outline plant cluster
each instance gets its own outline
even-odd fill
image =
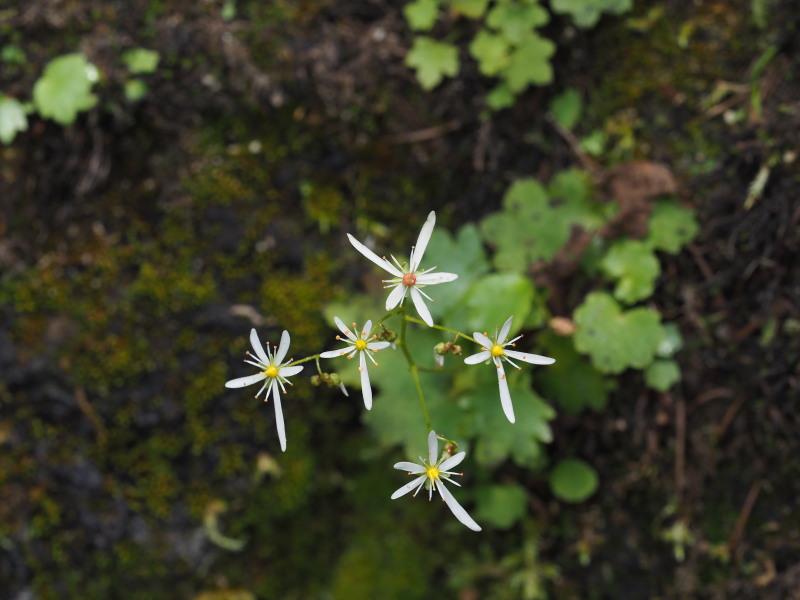
[[[40,117],[51,119],[63,126],[72,125],[80,113],[91,109],[98,104],[98,97],[92,91],[95,84],[99,82],[102,74],[82,53],[70,53],[53,59],[45,67],[44,71],[34,84],[30,100],[25,101],[0,93],[0,143],[10,144],[18,133],[28,130],[28,115],[38,113]],[[141,48],[132,48],[120,57],[130,75],[150,74],[156,71],[160,58],[158,52]],[[140,100],[147,94],[147,84],[139,77],[129,77],[124,83],[124,93],[127,100],[134,103]],[[26,62],[24,53],[15,46],[5,46],[0,54],[0,62],[17,64]]]
[[[403,12],[411,29],[419,33],[431,31],[445,15],[468,18],[477,22],[477,31],[468,46],[469,55],[478,62],[478,69],[483,76],[499,79],[498,83],[486,97],[487,106],[496,111],[512,105],[517,95],[532,85],[546,85],[553,81],[551,58],[557,49],[555,43],[540,31],[550,22],[552,13],[568,15],[574,24],[582,28],[593,27],[603,13],[621,14],[631,9],[632,0],[553,0],[548,9],[538,0],[414,0],[405,5]],[[433,89],[446,77],[455,77],[460,69],[459,46],[449,41],[441,41],[426,35],[417,35],[406,58],[406,64],[414,69],[421,86],[427,90]]]

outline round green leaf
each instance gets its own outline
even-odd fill
[[[0,142],[7,144],[11,143],[18,132],[27,130],[28,126],[27,116],[23,106],[20,102],[13,98],[0,94]]]
[[[661,250],[673,254],[677,254],[683,246],[693,240],[699,232],[699,227],[693,210],[682,206],[674,201],[659,201],[655,206],[649,221],[649,233],[645,242],[655,249]]]
[[[470,332],[475,331],[487,331],[501,325],[510,316],[514,316],[512,335],[522,327],[529,312],[535,300],[541,301],[536,295],[532,282],[524,276],[514,273],[494,273],[482,277],[473,284],[465,298],[465,303],[467,310],[466,330]]]
[[[499,529],[508,529],[525,515],[528,501],[528,493],[522,486],[514,484],[506,485],[489,485],[479,487],[476,494],[477,508],[476,516],[479,521],[488,523]]]
[[[660,359],[653,362],[645,371],[645,380],[648,386],[659,391],[665,392],[681,379],[681,373],[679,365],[674,360],[666,360]]]
[[[582,102],[579,92],[573,88],[569,88],[554,98],[551,102],[548,109],[557,123],[567,130],[572,130],[578,122],[582,108]]]
[[[601,267],[607,275],[617,280],[614,296],[625,303],[632,304],[640,300],[650,297],[654,291],[655,281],[660,273],[660,263],[648,245],[638,240],[627,239],[614,243],[601,263]]]
[[[592,496],[597,489],[599,481],[597,473],[592,466],[580,459],[564,459],[557,464],[550,474],[549,481],[553,494],[563,501],[573,503],[580,503]]]
[[[134,74],[143,74],[152,73],[156,71],[160,58],[160,54],[156,51],[150,50],[143,48],[134,48],[127,51],[123,54],[122,59],[129,71]]]
[[[403,9],[403,13],[410,27],[414,31],[428,31],[433,27],[437,19],[439,10],[439,0],[416,0],[408,4]]]
[[[99,99],[91,91],[91,87],[98,77],[97,69],[80,52],[59,57],[48,63],[43,74],[34,85],[33,94],[34,104],[42,117],[50,118],[63,125],[73,124],[78,113],[93,108]]]
[[[583,304],[576,309],[574,315],[576,330],[574,337],[576,350],[584,354],[588,354],[595,368],[603,373],[619,373],[630,367],[642,369],[652,362],[659,344],[664,336],[659,313],[652,309],[644,307],[623,311],[618,303],[606,292],[593,292],[587,296]]]
[[[415,38],[413,46],[406,57],[405,64],[410,67],[415,69],[417,77],[423,89],[430,90],[434,88],[442,81],[445,76],[456,77],[459,67],[458,48],[454,45],[440,42],[428,37],[420,36]]]

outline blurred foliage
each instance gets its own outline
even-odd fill
[[[550,22],[551,15],[547,8],[537,0],[413,0],[404,6],[403,12],[410,28],[416,32],[430,32],[445,14],[477,21],[477,31],[468,46],[470,56],[477,61],[479,73],[487,77],[496,77],[501,81],[486,96],[486,104],[494,111],[512,106],[516,97],[530,86],[540,86],[552,83],[554,76],[551,60],[557,45],[538,31]],[[406,61],[407,65],[415,69],[419,82],[424,89],[431,90],[440,84],[445,77],[455,77],[459,71],[459,54],[457,45],[449,42],[439,42],[427,36],[416,36]],[[577,26],[585,28],[594,26],[602,13],[622,14],[632,8],[632,0],[558,0],[551,3],[550,9],[555,13],[567,14]]]

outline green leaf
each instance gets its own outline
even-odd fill
[[[564,14],[569,14],[577,26],[587,28],[595,25],[604,11],[618,15],[631,10],[633,4],[633,0],[552,0],[551,5],[553,11]]]
[[[684,245],[692,241],[699,232],[699,227],[693,210],[682,206],[676,202],[667,200],[657,202],[650,217],[649,228],[649,233],[645,241],[652,248],[665,251],[672,254],[677,254]]]
[[[91,91],[92,86],[98,78],[97,68],[87,61],[83,54],[75,53],[59,57],[49,62],[42,75],[34,85],[33,94],[34,103],[41,117],[50,118],[62,125],[69,125],[74,122],[79,112],[91,109],[99,100]]]
[[[547,190],[535,179],[522,179],[515,181],[506,193],[503,202],[503,210],[490,215],[481,222],[480,229],[486,243],[496,248],[494,263],[498,270],[524,272],[536,261],[551,259],[568,240],[574,225],[579,225],[590,231],[602,224],[603,219],[589,200],[588,186],[585,176],[574,169],[557,174]]]
[[[8,63],[8,64],[21,65],[25,64],[27,58],[24,52],[17,46],[13,44],[9,44],[0,49],[0,61]]]
[[[573,88],[569,88],[554,98],[551,102],[548,109],[557,123],[566,130],[571,131],[577,123],[582,110],[582,102],[579,92]]]
[[[486,19],[487,25],[500,32],[510,43],[518,45],[528,38],[534,28],[544,25],[549,21],[549,13],[541,6],[535,3],[521,4],[517,2],[498,2],[490,11]]]
[[[456,319],[461,319],[462,329],[469,332],[478,331],[486,331],[502,325],[509,316],[514,316],[514,320],[511,335],[520,330],[525,323],[526,318],[533,307],[543,305],[543,300],[536,292],[530,279],[516,273],[493,273],[482,277],[472,284],[462,303],[463,310],[453,312],[451,318],[455,323]]]
[[[508,529],[523,517],[527,513],[528,494],[526,489],[516,484],[505,484],[503,485],[487,485],[479,487],[476,494],[476,501],[477,507],[476,516],[479,521],[488,523],[499,529]]]
[[[458,48],[453,45],[439,42],[428,37],[420,36],[415,38],[413,46],[406,57],[405,64],[410,67],[415,69],[417,77],[424,90],[431,90],[437,86],[445,76],[456,77],[459,67]]]
[[[678,326],[674,323],[663,323],[664,336],[658,346],[656,353],[659,358],[670,358],[683,347],[683,339]]]
[[[661,392],[665,392],[681,379],[681,371],[679,366],[676,361],[671,360],[657,359],[645,370],[645,380],[648,386]]]
[[[601,129],[598,129],[593,131],[581,139],[580,144],[581,149],[593,156],[601,156],[605,150],[606,136],[605,132]]]
[[[157,51],[150,50],[143,48],[135,48],[127,51],[123,54],[122,59],[129,71],[134,74],[146,74],[155,72],[158,66],[161,57]]]
[[[431,265],[436,265],[438,271],[457,273],[459,277],[454,281],[443,285],[440,294],[438,288],[431,288],[429,292],[436,301],[428,305],[436,322],[440,322],[449,311],[462,304],[464,297],[473,283],[481,276],[489,270],[489,263],[477,228],[473,223],[460,228],[455,238],[443,229],[435,229],[425,253],[425,263]]]
[[[26,131],[28,127],[27,115],[22,104],[14,98],[0,94],[0,141],[4,144],[8,144],[12,142],[18,132]]]
[[[220,13],[221,18],[226,22],[232,20],[236,17],[236,4],[235,0],[225,0]]]
[[[555,51],[555,44],[551,41],[536,34],[531,34],[521,43],[511,55],[508,65],[501,74],[509,88],[513,92],[518,93],[524,90],[529,84],[542,85],[550,83],[553,78],[553,71],[549,59]]]
[[[538,342],[545,348],[542,354],[556,358],[556,362],[537,373],[536,380],[547,399],[555,399],[567,413],[577,413],[586,408],[601,410],[606,407],[608,392],[615,387],[613,380],[607,379],[578,354],[570,337],[557,336],[551,332],[547,332],[538,338]]]
[[[124,92],[127,100],[131,102],[136,102],[142,99],[147,94],[148,88],[145,82],[139,79],[135,78],[125,82]]]
[[[416,0],[405,5],[403,9],[403,13],[410,27],[414,31],[428,31],[433,27],[437,19],[439,10],[439,0]]]
[[[489,76],[493,76],[497,74],[509,64],[509,55],[510,46],[504,37],[492,33],[485,29],[481,29],[472,42],[469,47],[470,53],[478,62],[479,70],[483,75]]]
[[[473,410],[471,427],[476,437],[475,460],[484,465],[494,465],[510,457],[520,467],[538,467],[543,458],[541,444],[552,442],[552,432],[548,422],[555,417],[555,411],[536,394],[531,388],[529,372],[520,372],[510,369],[506,370],[516,419],[514,424],[510,423],[504,415],[500,402],[497,379],[493,366],[477,365],[471,369],[483,368],[483,377],[487,378],[465,395],[464,399]]]
[[[632,304],[640,300],[650,297],[653,293],[656,280],[660,273],[660,263],[648,245],[641,241],[625,239],[613,244],[601,263],[601,267],[606,274],[618,281],[613,296],[626,303]]]
[[[481,17],[485,12],[489,2],[489,0],[451,0],[450,5],[454,14],[459,15],[463,15],[470,18],[476,19]]]
[[[652,309],[644,307],[623,311],[618,303],[606,292],[592,292],[574,312],[576,328],[574,339],[576,349],[583,354],[588,354],[595,368],[602,373],[619,373],[629,367],[643,369],[652,362],[659,344],[664,336],[659,313]]]
[[[486,95],[486,103],[492,110],[497,111],[507,108],[513,105],[516,97],[514,93],[510,90],[506,84],[502,82]]]
[[[597,474],[593,467],[581,459],[564,459],[557,464],[549,475],[549,481],[553,494],[561,500],[570,503],[580,503],[592,496],[597,489],[599,483]]]

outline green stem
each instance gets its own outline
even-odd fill
[[[480,344],[474,338],[462,332],[446,327],[439,325],[434,324],[430,327],[451,333],[455,334],[456,338],[453,343],[460,337],[467,339],[477,344]],[[406,315],[404,315],[404,325],[406,320],[408,321],[423,325],[428,326],[425,322],[417,318]]]
[[[409,365],[409,369],[415,384],[423,413],[425,418],[428,431],[433,429],[419,378],[418,368],[411,355],[406,343],[406,338],[407,320],[403,319],[398,343]]]

